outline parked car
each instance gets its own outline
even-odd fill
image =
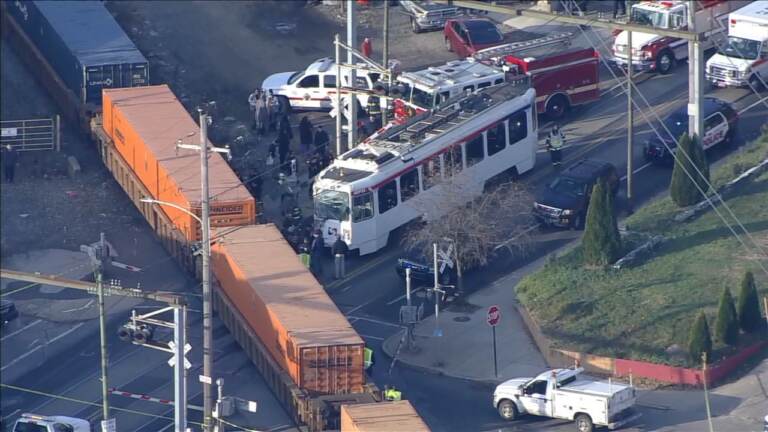
[[[488,19],[480,18],[469,18],[467,19],[453,19],[446,21],[444,29],[444,37],[445,45],[447,50],[455,53],[458,57],[463,58],[470,57],[477,51],[506,43],[511,42],[509,35],[502,33],[494,22]]]
[[[411,28],[414,33],[420,33],[427,30],[438,30],[444,27],[446,20],[455,17],[459,14],[458,8],[447,4],[434,3],[428,0],[424,1],[420,0],[401,0],[400,3],[405,14],[409,15]]]
[[[417,247],[406,251],[405,255],[397,260],[396,271],[401,278],[405,279],[407,267],[411,269],[411,279],[413,284],[429,285],[433,285],[434,281],[433,256],[425,256],[423,248]],[[456,272],[455,267],[451,263],[446,265],[441,265],[441,272],[439,278],[440,285],[455,285],[456,277]]]
[[[616,168],[612,164],[600,161],[584,159],[566,169],[550,183],[543,188],[537,195],[533,210],[533,214],[537,221],[546,226],[554,226],[575,229],[583,228],[593,186],[601,178],[605,178],[613,194],[617,193],[620,181]]]
[[[10,300],[2,299],[0,302],[0,327],[11,321],[17,318],[19,314],[16,308],[14,303]]]
[[[705,97],[702,106],[704,118],[704,137],[702,141],[703,148],[706,150],[718,144],[732,142],[735,136],[738,119],[738,113],[731,105],[719,99],[711,97]],[[645,158],[650,162],[671,165],[674,161],[673,153],[677,147],[675,141],[688,131],[688,124],[689,118],[686,105],[665,118],[664,124],[672,135],[670,136],[664,128],[659,131],[664,139],[663,141],[654,133],[645,145]]]

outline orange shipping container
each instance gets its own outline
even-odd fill
[[[274,224],[245,226],[228,232],[221,230],[216,235],[220,237],[212,249],[212,268],[223,292],[240,312],[274,359],[291,377],[298,386],[313,394],[337,394],[362,392],[364,383],[363,356],[364,343],[315,278],[303,264]]]
[[[419,432],[429,432],[430,430],[407,399],[402,401],[364,404],[348,405],[341,405],[341,432],[387,432],[396,431]]]
[[[181,150],[177,152],[176,145],[179,141],[195,144],[200,144],[199,125],[184,108],[167,85],[103,90],[103,129],[137,177],[151,194],[153,199],[173,203],[200,216],[201,185],[199,153],[189,150]],[[225,227],[251,224],[255,222],[255,201],[219,153],[212,152],[209,157],[209,189],[212,227]],[[187,239],[192,242],[200,240],[200,226],[192,217],[180,210],[169,206],[162,206],[162,210],[184,234]]]

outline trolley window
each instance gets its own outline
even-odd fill
[[[373,196],[372,192],[368,192],[353,196],[352,217],[352,222],[359,222],[373,218]]]
[[[480,134],[470,141],[466,143],[466,151],[467,167],[472,166],[482,161],[484,157],[483,136],[484,135]]]
[[[507,118],[508,122],[509,144],[511,145],[527,137],[527,116],[525,110],[515,112]]]
[[[415,168],[401,175],[400,180],[400,192],[402,201],[404,202],[413,197],[419,192],[419,185],[418,170],[419,169]]]
[[[439,155],[431,158],[425,161],[422,166],[423,174],[423,189],[426,190],[430,188],[439,182],[441,178],[441,160]]]
[[[397,198],[397,187],[396,180],[393,180],[380,187],[378,191],[378,195],[379,213],[382,214],[397,206],[398,201]]]
[[[349,219],[349,194],[341,191],[327,190],[323,190],[314,196],[314,205],[316,217],[323,220],[328,219],[343,221]]]
[[[447,151],[443,155],[445,166],[446,172],[446,176],[451,176],[460,172],[463,168],[462,145],[454,145]]]
[[[505,148],[506,144],[505,124],[502,122],[487,130],[486,134],[487,138],[487,152],[489,156],[494,155],[499,152]]]

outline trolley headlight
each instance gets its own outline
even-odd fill
[[[573,214],[574,212],[574,211],[570,209],[566,209],[562,211],[562,215],[565,216],[569,216]]]

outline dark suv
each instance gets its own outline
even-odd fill
[[[702,106],[704,118],[704,138],[702,143],[705,150],[721,143],[730,143],[735,136],[738,119],[738,114],[731,105],[717,98],[706,97]],[[669,115],[663,122],[672,135],[671,137],[664,128],[660,128],[659,132],[664,139],[663,143],[654,133],[645,145],[645,156],[648,161],[661,164],[671,164],[675,161],[673,155],[666,147],[674,151],[676,147],[675,140],[688,131],[689,117],[687,113],[687,105]]]
[[[533,210],[534,217],[541,223],[545,225],[579,229],[583,227],[592,188],[599,178],[605,177],[614,196],[619,189],[619,177],[615,167],[611,164],[606,162],[584,159],[566,169],[549,184],[542,189],[537,195]]]

